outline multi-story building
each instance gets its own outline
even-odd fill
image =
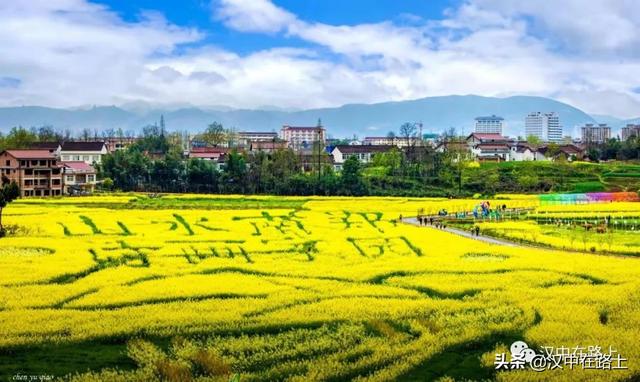
[[[377,137],[365,137],[362,143],[364,145],[390,146],[396,146],[400,148],[411,146],[418,146],[422,143],[419,137],[401,137],[397,136],[389,137]]]
[[[489,116],[483,116],[475,118],[475,133],[488,134],[497,134],[502,135],[504,118],[494,115]]]
[[[251,152],[260,152],[271,153],[279,150],[283,150],[287,148],[287,142],[283,141],[249,141],[248,144],[248,150]]]
[[[238,145],[243,147],[247,147],[253,142],[274,142],[278,140],[278,134],[275,132],[255,132],[246,131],[242,132],[237,132],[237,141]]]
[[[582,142],[586,144],[599,144],[604,143],[611,138],[611,128],[606,124],[599,124],[596,126],[593,124],[587,124],[581,128],[582,134]]]
[[[109,137],[105,138],[105,145],[108,153],[114,153],[115,151],[122,150],[127,148],[131,145],[139,141],[142,138],[134,137],[128,137],[122,136],[124,137]]]
[[[61,146],[60,152],[59,154],[62,162],[71,161],[82,161],[88,164],[100,164],[103,155],[107,154],[107,148],[104,142],[99,141],[93,142],[88,142],[75,141],[71,142],[64,142]]]
[[[527,137],[532,136],[536,137],[544,142],[561,142],[563,138],[563,131],[558,114],[554,112],[533,112],[528,114],[525,120],[525,133]]]
[[[632,137],[640,137],[640,124],[627,124],[626,126],[621,129],[621,140],[625,141]]]
[[[93,191],[97,182],[97,176],[95,168],[93,166],[82,161],[73,161],[69,162],[62,162],[64,178],[64,194],[71,194],[88,193]]]
[[[62,194],[62,168],[58,163],[55,154],[47,150],[38,150],[29,149],[25,150],[6,150],[0,153],[0,176],[7,177],[10,181],[14,181],[20,186],[21,196],[58,196]]]
[[[326,131],[322,126],[310,127],[303,127],[284,125],[281,130],[280,134],[280,138],[288,142],[288,147],[289,147],[295,150],[300,150],[306,148],[311,148],[316,142],[324,146],[326,137]]]

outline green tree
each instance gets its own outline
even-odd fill
[[[246,184],[245,185],[247,170],[247,165],[244,156],[234,150],[227,156],[224,167],[224,172],[222,178],[224,190],[225,192],[238,193],[244,193]]]
[[[223,125],[217,122],[212,122],[207,128],[201,135],[201,140],[210,146],[216,147],[220,145],[226,141],[227,137],[227,133],[224,128]]]
[[[38,141],[38,136],[32,131],[26,129],[22,127],[13,127],[10,131],[8,135],[3,139],[2,146],[3,149],[19,149],[28,148]]]
[[[526,141],[530,144],[534,146],[539,146],[542,142],[539,137],[538,137],[534,135],[529,135],[528,137],[527,135]]]
[[[5,236],[6,232],[3,226],[2,221],[2,213],[5,207],[11,202],[16,199],[20,196],[20,189],[16,182],[12,181],[10,182],[7,177],[3,176],[2,179],[2,187],[0,190],[0,237]]]
[[[351,156],[344,162],[341,177],[341,190],[347,195],[353,195],[357,196],[366,194],[366,188],[361,171],[361,165],[357,157]]]

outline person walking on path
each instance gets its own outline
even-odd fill
[[[479,236],[480,228],[481,227],[477,226],[475,228],[475,232],[476,236]]]

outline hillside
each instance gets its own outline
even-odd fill
[[[573,128],[584,123],[595,122],[594,118],[582,111],[567,104],[543,97],[516,96],[505,98],[484,97],[471,95],[463,96],[452,96],[432,97],[415,100],[372,104],[350,104],[339,107],[294,111],[271,110],[209,109],[192,107],[173,110],[164,109],[144,110],[128,109],[111,106],[103,106],[84,109],[59,109],[35,106],[13,107],[0,108],[0,131],[5,132],[13,126],[38,126],[49,124],[61,129],[69,129],[76,132],[85,128],[102,130],[110,128],[128,130],[137,130],[142,126],[156,122],[163,114],[169,130],[199,131],[213,121],[218,121],[229,127],[235,127],[239,130],[273,131],[279,129],[283,124],[302,125],[315,125],[319,117],[332,135],[338,137],[374,135],[385,135],[390,130],[396,131],[403,122],[424,122],[424,132],[440,132],[453,126],[460,132],[470,132],[475,116],[496,114],[505,118],[506,125],[505,134],[515,136],[524,134],[524,118],[529,111],[555,111],[559,113],[566,134],[578,135],[578,130]]]

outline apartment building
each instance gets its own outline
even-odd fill
[[[475,127],[474,129],[475,133],[488,134],[497,134],[502,135],[504,118],[494,115],[489,116],[481,116],[475,118]]]
[[[288,147],[297,150],[313,147],[314,143],[318,142],[324,146],[326,139],[326,130],[321,126],[309,127],[305,127],[284,125],[280,132],[280,138],[283,140],[288,142]]]
[[[625,141],[632,137],[640,137],[640,124],[627,124],[626,126],[621,129],[621,141]]]
[[[58,196],[62,194],[63,187],[62,176],[62,169],[57,160],[55,154],[46,149],[42,150],[24,149],[26,150],[6,150],[0,153],[0,176],[6,176],[10,181],[14,181],[19,185],[21,192],[21,196]]]
[[[611,138],[611,128],[606,124],[599,124],[596,126],[593,124],[587,124],[581,128],[582,136],[582,142],[588,144],[600,144],[604,143]]]

